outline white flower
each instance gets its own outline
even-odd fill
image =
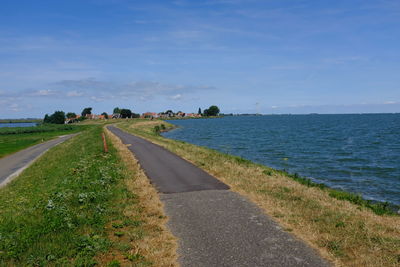
[[[46,209],[51,210],[55,208],[55,206],[54,202],[50,199],[47,204]]]

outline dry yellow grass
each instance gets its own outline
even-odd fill
[[[126,181],[127,188],[132,192],[138,196],[139,206],[141,210],[139,219],[144,222],[143,226],[144,233],[143,238],[138,241],[136,237],[142,233],[131,232],[125,237],[133,248],[129,253],[131,255],[142,255],[155,266],[178,266],[176,248],[177,250],[177,243],[176,239],[169,231],[166,227],[167,218],[164,213],[162,204],[160,200],[157,192],[151,184],[131,152],[127,148],[117,137],[105,128],[106,134],[118,151],[120,156],[126,167]],[[127,217],[138,217],[137,206],[133,207],[127,207],[124,212]],[[113,255],[112,258],[117,259],[124,265],[130,266],[131,262],[123,256]]]
[[[210,149],[168,139],[155,135],[153,130],[154,126],[162,124],[171,127],[168,123],[160,121],[142,122],[136,123],[131,121],[119,124],[121,128],[145,138],[166,148],[205,170],[230,186],[233,190],[250,199],[282,225],[285,230],[291,232],[319,251],[321,255],[332,262],[337,266],[400,266],[400,216],[377,215],[368,209],[360,207],[349,202],[330,197],[328,192],[317,188],[305,186],[280,173],[263,166],[239,160],[234,157],[220,153]]]

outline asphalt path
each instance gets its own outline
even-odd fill
[[[228,186],[192,164],[161,147],[141,138],[127,133],[113,126],[108,126],[109,130],[116,134],[136,157],[150,180],[159,190],[166,213],[169,217],[168,226],[173,234],[179,239],[179,263],[183,266],[294,266],[331,266],[324,260],[311,248],[284,230],[253,203],[237,193],[230,191]]]
[[[70,135],[65,135],[49,141],[32,146],[27,148],[0,159],[0,187],[4,186],[17,176],[32,163],[49,149],[52,147],[61,143],[76,135],[75,133]]]
[[[230,188],[201,169],[186,161],[162,147],[143,139],[127,133],[113,126],[108,126],[108,128],[120,138],[124,144],[130,144],[129,148],[136,156],[140,164],[151,181],[161,193],[175,193],[215,189],[216,190],[225,190]]]

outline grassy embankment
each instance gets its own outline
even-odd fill
[[[8,185],[0,190],[0,266],[92,266],[96,264],[103,266],[173,266],[176,260],[174,239],[165,229],[164,223],[166,219],[156,193],[147,181],[143,173],[132,160],[129,165],[121,160],[121,155],[107,137],[110,153],[104,153],[102,148],[103,144],[100,136],[102,125],[89,127],[79,135],[51,149]]]
[[[320,186],[300,177],[279,171],[233,156],[221,153],[214,150],[164,138],[158,135],[159,131],[174,126],[162,121],[148,121],[139,120],[120,123],[119,127],[127,131],[143,137],[166,148],[205,170],[230,186],[235,191],[249,198],[282,225],[284,230],[291,232],[319,251],[326,258],[338,266],[400,266],[400,216],[391,214],[385,205],[374,205],[363,200],[357,196]]]
[[[57,136],[65,135],[75,133],[85,129],[88,126],[72,125],[41,125],[34,127],[4,127],[0,128],[0,158],[28,147],[37,144],[54,138]]]

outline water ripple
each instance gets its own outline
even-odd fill
[[[181,140],[243,157],[247,159],[279,169],[285,169],[290,172],[294,172],[330,186],[362,194],[365,198],[400,204],[400,114],[368,114],[364,115],[285,115],[242,117],[227,117],[220,119],[188,120],[179,120],[170,122],[183,127],[178,130],[164,133],[165,137]]]

